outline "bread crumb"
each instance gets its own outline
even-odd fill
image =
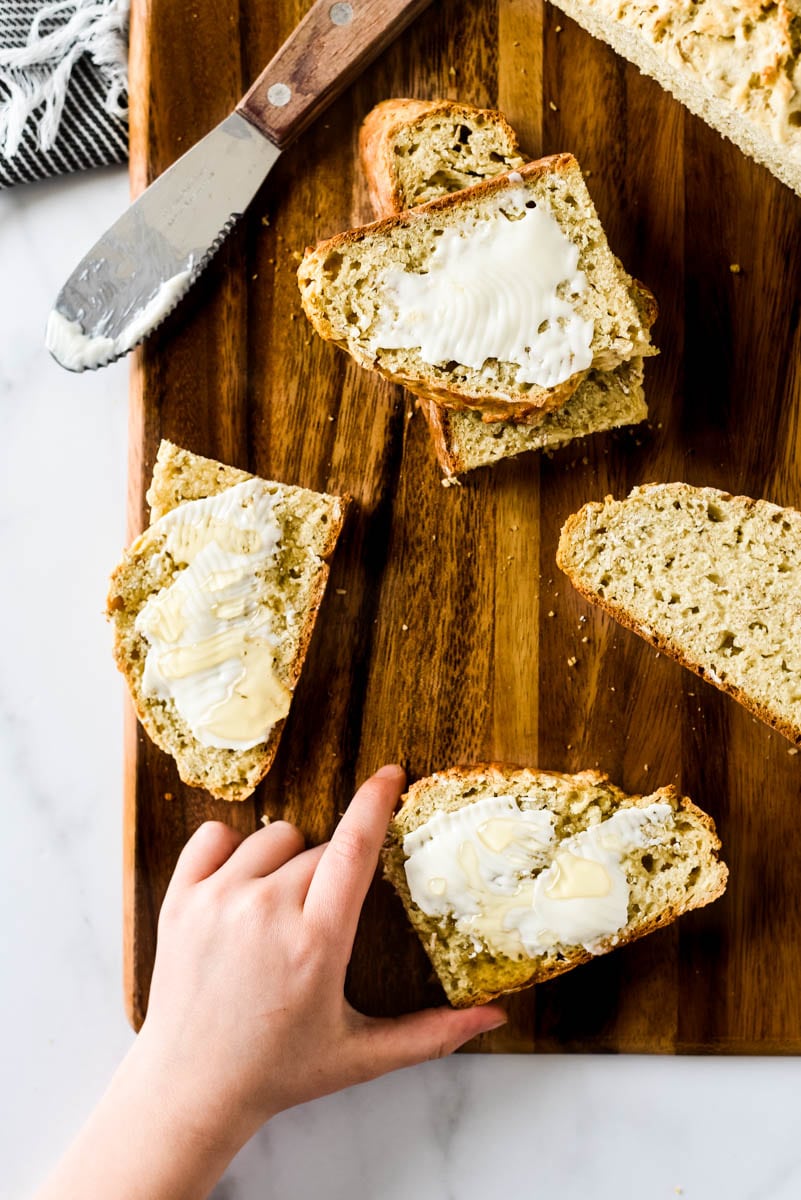
[[[742,268],[740,264],[736,263],[731,263],[729,267],[730,272],[736,275],[742,273]]]
[[[448,72],[449,76],[454,77],[455,77],[456,73],[456,69],[454,66],[450,66]]]
[[[587,636],[585,636],[581,638],[582,643],[588,643],[589,640]]]
[[[270,221],[269,215],[264,214],[261,219],[261,224],[265,227],[269,227]]]
[[[341,588],[337,588],[336,590],[335,588],[335,594],[340,595],[346,595],[346,589]]]
[[[554,610],[550,610],[547,614],[548,618],[554,618],[556,614]]]
[[[409,627],[408,624],[403,623],[401,627],[402,631],[408,631]]]
[[[557,106],[553,101],[549,101],[549,107],[551,111],[555,112],[559,111]]]
[[[334,417],[333,415],[329,415],[327,418],[327,419],[329,422],[333,422],[335,418]]]
[[[794,756],[798,754],[799,752],[798,748],[794,747],[790,747],[787,751],[789,755]]]
[[[555,34],[556,32],[558,34],[562,32],[562,26],[558,24],[555,28]]]
[[[649,766],[646,762],[643,766],[643,771],[647,774],[649,770]]]
[[[269,826],[271,822],[271,818],[266,814],[262,814],[260,821],[263,826]]]
[[[254,273],[251,278],[254,281],[258,279],[258,273]]]
[[[455,476],[448,476],[450,477],[445,477],[440,481],[442,486],[445,488],[456,486],[462,486],[460,480]]]
[[[171,801],[175,798],[172,792],[165,792],[163,797],[165,801]]]
[[[567,664],[570,668],[574,667],[577,663],[577,658],[574,656],[572,656],[567,659]]]

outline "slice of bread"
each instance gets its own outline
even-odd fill
[[[648,411],[643,392],[643,359],[636,358],[608,372],[591,371],[570,399],[561,407],[547,413],[535,424],[509,421],[488,423],[483,421],[480,412],[450,410],[432,401],[421,399],[420,406],[428,423],[436,455],[446,479],[452,479],[461,474],[531,450],[554,450],[578,438],[624,426],[637,424],[647,419]]]
[[[182,780],[225,800],[247,799],[273,762],[293,691],[302,668],[329,573],[328,564],[341,530],[349,499],[261,479],[161,441],[148,496],[153,522],[133,543],[111,576],[107,610],[114,627],[114,655],[118,668],[125,675],[139,720],[153,741],[175,759]],[[215,531],[210,539],[216,562],[178,609],[171,608],[164,640],[177,653],[187,653],[180,640],[187,608],[215,588],[214,627],[206,644],[210,646],[248,621],[243,653],[219,656],[210,665],[211,671],[234,671],[228,693],[247,706],[262,687],[267,689],[256,717],[264,723],[262,740],[245,748],[209,743],[249,741],[236,733],[208,734],[191,727],[186,708],[181,712],[174,696],[155,690],[146,670],[154,634],[143,631],[143,611],[157,596],[166,605],[193,558],[192,536],[205,523]],[[207,511],[210,498],[224,495],[238,524],[228,524],[220,514]],[[250,653],[254,657],[258,675],[245,685],[246,672],[235,678]],[[263,543],[268,550],[250,565],[246,557]],[[268,649],[269,663],[258,657],[257,646]],[[232,579],[231,563],[243,570],[242,578]],[[257,511],[269,515],[261,527],[254,515]],[[278,718],[267,726],[270,711]],[[236,557],[223,557],[223,547]],[[185,668],[179,678],[192,677]]]
[[[307,251],[298,271],[303,307],[319,334],[346,349],[362,366],[375,368],[386,377],[450,408],[479,410],[488,421],[543,414],[568,400],[589,367],[608,370],[634,357],[652,353],[649,331],[631,294],[632,281],[612,255],[575,159],[566,153],[525,165],[520,169],[363,228],[341,234]],[[576,275],[565,274],[553,293],[553,317],[543,321],[525,348],[530,279],[540,278],[541,261],[556,261],[561,276],[563,245],[576,256]],[[514,270],[498,267],[491,238],[509,236],[509,224],[528,232],[532,221],[561,246],[559,258],[516,259]],[[498,345],[521,344],[515,360],[488,354],[486,337],[496,337],[496,316],[501,328]],[[445,344],[464,357],[475,355],[478,339],[480,361],[471,365],[455,359],[440,360]],[[437,301],[417,297],[427,278],[439,289]],[[423,345],[427,340],[438,361],[426,361]],[[480,272],[471,256],[485,254]],[[453,279],[456,262],[466,279]],[[438,317],[426,312],[426,304],[437,306]],[[496,267],[487,276],[488,253]]]
[[[391,824],[383,852],[383,873],[397,891],[452,1004],[458,1008],[482,1002],[551,978],[672,922],[679,915],[710,903],[724,892],[729,871],[718,858],[720,844],[712,819],[670,786],[647,796],[628,796],[594,770],[572,775],[492,764],[445,770],[412,784]]]
[[[656,6],[648,0],[629,0],[625,5],[612,0],[553,0],[557,7],[661,84],[690,109],[801,195],[801,14],[797,0],[778,0],[774,3],[749,3],[744,0],[699,0],[691,5],[671,0]]]
[[[515,133],[500,111],[482,109],[448,100],[424,101],[409,99],[390,99],[375,106],[362,123],[359,140],[361,162],[368,184],[370,199],[377,218],[386,217],[519,168],[524,164]]]
[[[736,496],[711,488],[674,483],[636,487],[625,500],[589,503],[564,523],[556,560],[578,591],[645,639],[745,705],[747,709],[797,744],[801,743],[801,513],[760,500]]]
[[[360,154],[376,218],[386,217],[522,165],[517,138],[502,113],[447,101],[422,101],[399,99],[380,103],[367,115],[360,130]],[[419,402],[430,429],[437,458],[447,479],[529,450],[555,449],[578,437],[644,421],[648,415],[643,390],[643,360],[637,357],[608,372],[591,370],[565,404],[532,422],[502,421],[484,424],[481,415],[472,410],[455,411],[423,397]],[[632,293],[644,323],[649,329],[657,315],[656,301],[648,290],[634,280]]]

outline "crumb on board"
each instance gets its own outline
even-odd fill
[[[551,100],[550,102],[549,100],[549,106],[550,110],[554,112],[558,112],[558,108],[556,104]]]
[[[572,668],[576,666],[577,660],[576,656],[570,656],[567,660],[568,667]]]
[[[174,797],[173,793],[168,791],[164,793],[163,797],[165,801],[173,801]]]
[[[342,588],[338,588],[336,589],[335,590],[335,594],[340,595],[346,595],[346,589]]]
[[[729,268],[730,272],[735,275],[742,273],[742,266],[738,263],[730,263]]]
[[[263,826],[267,826],[271,824],[271,819],[267,813],[261,815],[260,821]]]
[[[556,614],[554,610],[550,610],[547,614],[548,618],[554,618]]]

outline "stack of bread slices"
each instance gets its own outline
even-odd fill
[[[304,309],[318,332],[347,351],[360,363],[409,388],[419,398],[446,478],[530,449],[553,448],[587,434],[639,422],[647,416],[642,387],[644,358],[655,353],[649,334],[658,308],[649,290],[629,276],[610,249],[576,159],[565,153],[525,163],[515,134],[501,113],[446,101],[389,100],[377,106],[364,120],[360,138],[361,158],[378,222],[335,236],[307,252],[298,272]]]

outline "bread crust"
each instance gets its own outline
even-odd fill
[[[479,114],[498,127],[507,138],[514,153],[520,153],[517,135],[499,110],[483,110],[451,100],[425,101],[406,98],[384,100],[372,109],[362,123],[359,135],[359,149],[361,165],[366,178],[371,204],[378,218],[391,216],[407,209],[394,166],[393,144],[400,129],[421,117],[441,115],[455,120],[474,121]]]
[[[635,633],[655,648],[695,674],[705,682],[732,697],[752,714],[796,745],[801,745],[801,730],[750,697],[738,686],[709,675],[702,664],[691,661],[677,645],[652,630],[646,631],[623,607],[596,594],[571,571],[568,553],[574,535],[588,512],[601,513],[606,503],[615,501],[609,494],[604,501],[590,502],[568,518],[561,531],[556,557],[557,565],[566,575],[577,592],[590,602],[603,610],[621,625]],[[745,502],[747,509],[754,510],[759,502],[749,497],[737,496],[715,489],[723,501],[736,500]],[[682,488],[684,484],[652,484],[641,487]]]
[[[670,924],[685,913],[710,904],[725,892],[729,869],[717,858],[721,845],[713,819],[670,784],[648,796],[627,794],[613,784],[605,773],[592,769],[572,774],[494,762],[447,768],[426,779],[418,780],[401,799],[401,808],[391,824],[382,855],[383,874],[397,892],[453,1007],[460,1008],[483,1004],[549,980],[612,950],[617,949]],[[622,937],[603,939],[595,955],[580,948],[559,964],[536,965],[525,979],[513,985],[495,989],[473,985],[468,991],[453,985],[453,981],[439,970],[434,947],[416,920],[418,910],[411,899],[404,871],[403,838],[396,821],[416,790],[436,779],[451,779],[466,785],[473,779],[495,774],[506,780],[521,772],[580,784],[605,786],[619,800],[635,805],[644,800],[668,802],[675,811],[687,814],[710,835],[709,849],[717,865],[719,874],[716,885],[696,902],[667,908],[656,917]]]
[[[152,526],[139,535],[110,576],[106,612],[114,627],[113,655],[116,666],[125,677],[137,717],[153,742],[175,759],[182,781],[190,786],[204,789],[217,798],[229,801],[246,800],[270,769],[275,758],[286,718],[282,718],[272,726],[268,739],[263,745],[246,752],[231,751],[232,759],[258,751],[258,762],[248,772],[246,781],[211,787],[208,778],[189,769],[186,760],[163,744],[161,733],[140,687],[137,672],[126,654],[121,630],[116,620],[128,572],[134,569],[137,548]],[[298,636],[296,652],[288,668],[287,686],[294,693],[312,637],[318,611],[323,599],[330,571],[330,563],[352,499],[346,494],[332,499],[326,540],[320,554],[322,565],[313,585],[310,601]],[[194,468],[213,468],[216,477],[214,483],[192,499],[217,494],[245,480],[258,477],[181,449],[162,440],[157,461],[161,464],[168,461],[179,466],[183,456]],[[155,473],[148,495],[152,519],[157,519],[187,499],[170,498],[168,489],[158,489]],[[184,724],[176,710],[173,721]],[[188,738],[194,739],[186,726]]]
[[[444,195],[408,211],[382,218],[358,229],[341,232],[314,247],[307,247],[298,271],[302,308],[318,333],[344,350],[365,368],[374,370],[389,380],[444,406],[458,410],[467,408],[480,411],[487,421],[537,418],[565,403],[580,384],[584,374],[580,372],[553,388],[535,388],[527,399],[493,399],[484,394],[467,390],[455,391],[451,388],[406,377],[403,373],[382,367],[370,355],[337,334],[327,316],[325,306],[312,287],[306,286],[312,282],[314,265],[344,247],[355,246],[367,236],[386,234],[395,229],[411,227],[422,216],[449,212],[458,207],[467,195],[474,199],[490,198],[518,185],[510,177],[515,174],[526,183],[556,173],[580,172],[576,158],[571,153],[559,153],[525,164],[517,170],[479,183],[468,189]],[[643,338],[632,349],[627,358],[655,353],[644,327]]]

